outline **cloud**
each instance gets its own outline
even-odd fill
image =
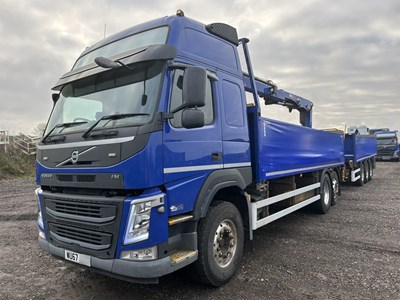
[[[220,21],[237,27],[240,37],[250,37],[250,50],[256,75],[276,82],[279,87],[312,100],[314,104],[314,126],[319,127],[332,127],[338,124],[357,125],[364,123],[369,126],[387,127],[400,129],[398,102],[400,65],[400,1],[388,0],[384,4],[372,0],[362,1],[352,0],[344,1],[312,0],[297,2],[286,0],[277,2],[244,0],[238,1],[214,1],[206,0],[199,2],[177,1],[137,1],[119,0],[87,1],[3,0],[0,12],[0,46],[2,50],[0,54],[0,129],[28,132],[39,122],[46,121],[52,107],[51,88],[61,75],[70,69],[78,55],[88,46],[103,38],[105,26],[107,35],[111,34],[144,21],[175,13],[177,8],[182,8],[187,16],[205,23]],[[275,117],[285,120],[294,118],[286,115],[285,110],[277,113]]]

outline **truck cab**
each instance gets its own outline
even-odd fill
[[[397,137],[398,132],[394,130],[389,130],[385,131],[382,131],[376,132],[377,141],[378,145],[378,151],[377,160],[388,161],[392,160],[396,161],[400,161],[400,151],[398,136]]]
[[[40,235],[39,244],[51,253],[118,277],[153,279],[193,262],[197,257],[197,237],[194,229],[199,218],[205,214],[213,196],[224,189],[243,189],[252,182],[249,136],[241,68],[235,44],[219,32],[220,28],[231,29],[228,25],[212,24],[207,28],[202,24],[182,16],[171,16],[144,23],[107,38],[84,51],[75,63],[71,71],[62,76],[53,89],[54,107],[37,154],[37,182],[41,187],[37,192],[41,211],[39,221]],[[110,60],[102,63],[94,60],[105,56]],[[104,65],[111,61],[118,66]]]

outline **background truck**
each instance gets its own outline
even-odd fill
[[[345,161],[343,135],[312,128],[312,102],[280,89],[270,81],[261,80],[254,76],[246,38],[238,39],[236,29],[226,24],[216,23],[205,25],[185,17],[179,10],[177,15],[154,20],[131,28],[106,38],[84,51],[76,61],[71,71],[62,76],[53,89],[58,92],[53,95],[54,106],[37,153],[38,217],[40,247],[55,256],[121,279],[132,281],[157,282],[159,277],[189,265],[190,273],[199,281],[215,286],[223,285],[233,276],[239,266],[245,241],[252,240],[253,231],[309,204],[320,213],[327,213],[337,199]],[[261,97],[266,105],[282,105],[299,112],[301,126],[261,117]],[[243,73],[237,49],[242,47],[248,73]],[[253,103],[247,106],[246,93],[251,95]]]
[[[397,137],[398,131],[396,130],[386,130],[388,131],[384,131],[376,132],[376,136],[378,145],[378,151],[376,159],[379,160],[394,160],[398,162],[400,161],[400,147],[399,143],[398,136]]]

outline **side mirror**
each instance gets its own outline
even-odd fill
[[[188,129],[192,128],[196,128],[203,127],[204,125],[205,119],[204,112],[200,110],[196,109],[185,109],[182,113],[182,125],[183,127]]]
[[[206,89],[207,76],[207,72],[204,68],[191,66],[185,69],[183,81],[182,94],[183,102],[182,106],[185,108],[203,107],[205,105]]]

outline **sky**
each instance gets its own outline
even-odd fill
[[[31,133],[38,123],[46,122],[52,109],[51,89],[61,75],[69,71],[79,54],[87,47],[107,36],[142,22],[156,18],[174,14],[179,7],[187,16],[203,23],[222,22],[236,27],[240,37],[250,38],[249,47],[256,76],[272,80],[281,88],[310,100],[314,103],[313,116],[313,126],[317,128],[342,128],[349,126],[388,127],[392,129],[400,129],[400,70],[400,0],[304,0],[300,1],[244,0],[161,1],[157,0],[79,0],[60,1],[44,0],[0,0],[0,130],[7,130],[11,133]],[[270,105],[262,111],[268,116],[286,121],[297,120],[297,115],[289,115],[286,109],[272,110]]]

